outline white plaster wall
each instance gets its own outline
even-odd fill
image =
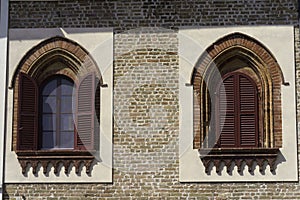
[[[4,0],[1,0],[0,3],[1,4],[0,9],[1,7],[0,14],[0,66],[0,200],[2,199],[2,195],[3,175],[3,155],[4,145],[5,117],[5,110],[6,84],[6,80],[7,58],[7,39],[8,17],[8,1]]]
[[[96,62],[102,75],[103,82],[109,86],[101,89],[100,137],[99,155],[94,155],[102,160],[93,167],[91,175],[89,177],[85,172],[85,166],[83,169],[79,177],[75,172],[75,168],[73,168],[68,176],[64,174],[64,166],[60,171],[59,176],[55,176],[53,167],[48,177],[44,175],[41,168],[37,176],[32,174],[32,168],[28,171],[28,176],[23,176],[17,157],[14,151],[12,151],[12,146],[13,94],[13,89],[8,90],[7,125],[7,133],[5,163],[5,182],[10,183],[27,182],[34,183],[57,182],[55,183],[72,182],[112,182],[112,139],[113,121],[112,119],[113,113],[113,34],[112,29],[63,29],[55,28],[53,29],[9,29],[9,83],[11,83],[12,78],[18,64],[24,55],[33,47],[44,40],[58,35],[63,36],[77,42],[90,53]]]
[[[188,28],[179,30],[179,56],[180,54],[179,69],[180,76],[179,85],[180,117],[179,152],[180,156],[179,163],[179,176],[181,182],[206,182],[263,181],[298,181],[297,158],[296,115],[295,82],[294,39],[294,31],[293,26],[262,26],[240,27],[236,27],[220,28]],[[280,150],[285,160],[281,163],[277,165],[276,174],[271,173],[268,165],[264,175],[260,173],[257,165],[253,176],[248,171],[246,166],[243,175],[238,174],[236,166],[231,176],[228,174],[224,168],[221,175],[216,174],[214,166],[210,175],[206,175],[204,167],[199,157],[198,151],[193,149],[193,97],[192,86],[186,86],[186,83],[190,83],[192,72],[197,61],[206,48],[222,37],[235,32],[239,32],[250,36],[261,42],[265,47],[269,49],[278,62],[282,70],[285,81],[290,83],[290,86],[281,86],[282,96],[282,108],[283,146]]]

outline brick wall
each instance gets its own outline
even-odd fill
[[[10,2],[10,28],[39,27],[39,28],[62,27],[113,27],[117,30],[129,30],[134,28],[146,26],[151,27],[155,26],[160,27],[175,28],[179,26],[221,26],[244,25],[284,24],[295,24],[297,19],[297,0],[213,0],[209,1],[199,0],[179,0],[171,1],[145,0],[141,1],[113,0],[84,0],[70,1],[66,0],[64,1],[44,1],[22,2],[16,1]]]
[[[176,31],[158,28],[138,28],[143,26],[152,27],[165,27],[172,28],[182,26],[258,25],[263,24],[297,24],[296,1],[285,0],[249,1],[243,0],[215,1],[146,1],[140,2],[130,1],[82,1],[36,2],[10,2],[10,28],[73,27],[114,27],[116,31],[114,42],[115,59],[114,64],[114,168],[112,184],[5,184],[5,199],[13,199],[23,196],[27,199],[96,199],[100,198],[115,199],[137,199],[159,198],[168,199],[180,198],[199,199],[271,199],[291,199],[300,198],[300,183],[216,183],[212,184],[184,183],[179,183],[178,142],[179,115],[178,92],[178,40]],[[295,34],[296,43],[297,77],[297,100],[300,101],[300,81],[299,32],[297,28]],[[297,103],[297,110],[300,110],[300,105]],[[300,116],[298,111],[298,120]]]

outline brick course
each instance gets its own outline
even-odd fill
[[[178,47],[177,32],[158,28],[138,28],[143,26],[152,27],[162,27],[175,28],[181,26],[230,26],[234,25],[297,24],[296,0],[255,0],[247,1],[243,0],[185,1],[111,1],[106,0],[100,1],[64,1],[22,2],[16,1],[10,2],[10,28],[92,27],[115,27],[114,46],[114,120],[114,161],[113,184],[4,184],[5,199],[15,199],[23,196],[27,199],[68,199],[72,200],[87,199],[187,199],[295,199],[300,198],[300,183],[200,183],[179,183],[178,140],[179,117],[178,102]],[[300,100],[300,82],[299,29],[295,28],[295,34],[297,90],[297,103]],[[300,103],[297,107],[297,118],[300,119]]]
[[[138,1],[114,0],[87,0],[69,1],[65,0],[63,1],[42,1],[22,2],[16,1],[10,2],[10,28],[40,28],[63,27],[113,27],[117,31],[123,31],[145,26],[148,27],[156,27],[175,28],[181,26],[231,26],[236,25],[297,24],[297,0],[218,0],[206,1],[194,0],[190,1],[184,0],[167,1],[149,0]]]

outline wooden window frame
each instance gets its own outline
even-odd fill
[[[40,103],[39,104],[39,111],[40,115],[39,120],[40,118],[39,125],[39,129],[38,148],[39,150],[43,149],[48,150],[48,149],[42,147],[42,141],[43,135],[41,126],[43,122],[43,113],[44,115],[43,108],[43,104],[44,102],[43,97],[44,97],[42,93],[44,88],[50,81],[55,80],[57,81],[57,85],[56,87],[57,89],[61,85],[62,79],[72,82],[73,86],[73,88],[77,88],[74,81],[68,77],[63,75],[55,75],[50,77],[43,82],[39,88],[40,88],[40,94],[39,99],[41,99]],[[67,113],[62,113],[61,110],[61,106],[58,102],[62,100],[61,88],[56,95],[57,95],[56,100],[56,112],[55,116],[56,120],[56,140],[55,144],[59,144],[61,143],[59,137],[61,133],[60,127],[61,123],[61,115]],[[73,142],[73,148],[68,148],[54,147],[49,149],[67,149],[74,150],[75,144],[75,142]],[[75,121],[74,119],[73,133],[74,141],[75,139]],[[76,115],[76,113],[72,112],[74,113],[70,113],[68,114]],[[73,101],[75,100],[75,96],[71,96],[74,98]]]

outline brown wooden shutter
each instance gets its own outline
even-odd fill
[[[38,88],[36,82],[28,75],[20,72],[19,77],[19,96],[18,101],[19,99],[18,111],[19,115],[18,124],[18,150],[37,150],[38,132]]]
[[[225,87],[219,87],[218,95],[218,99],[216,113],[217,125],[218,123],[217,132],[219,135],[218,146],[223,148],[230,147],[258,147],[258,139],[257,98],[257,91],[256,86],[252,79],[243,74],[239,73],[232,73],[225,76],[222,85]]]
[[[240,131],[240,146],[243,147],[256,147],[258,143],[258,129],[257,108],[257,91],[256,87],[253,82],[249,81],[251,80],[246,77],[241,75],[239,77],[239,100],[240,110],[239,108],[240,113],[239,114],[240,128],[239,133]]]
[[[219,97],[219,111],[218,108],[216,114],[219,119],[218,125],[219,125],[218,129],[220,134],[219,137],[219,145],[222,147],[234,147],[236,144],[235,131],[234,131],[236,126],[235,115],[235,82],[234,76],[231,76],[223,80],[223,87],[220,88]]]
[[[75,140],[76,149],[81,150],[89,150],[94,149],[94,124],[95,108],[94,104],[95,100],[95,76],[92,74],[88,75],[82,79],[79,85],[77,93],[77,132]]]

